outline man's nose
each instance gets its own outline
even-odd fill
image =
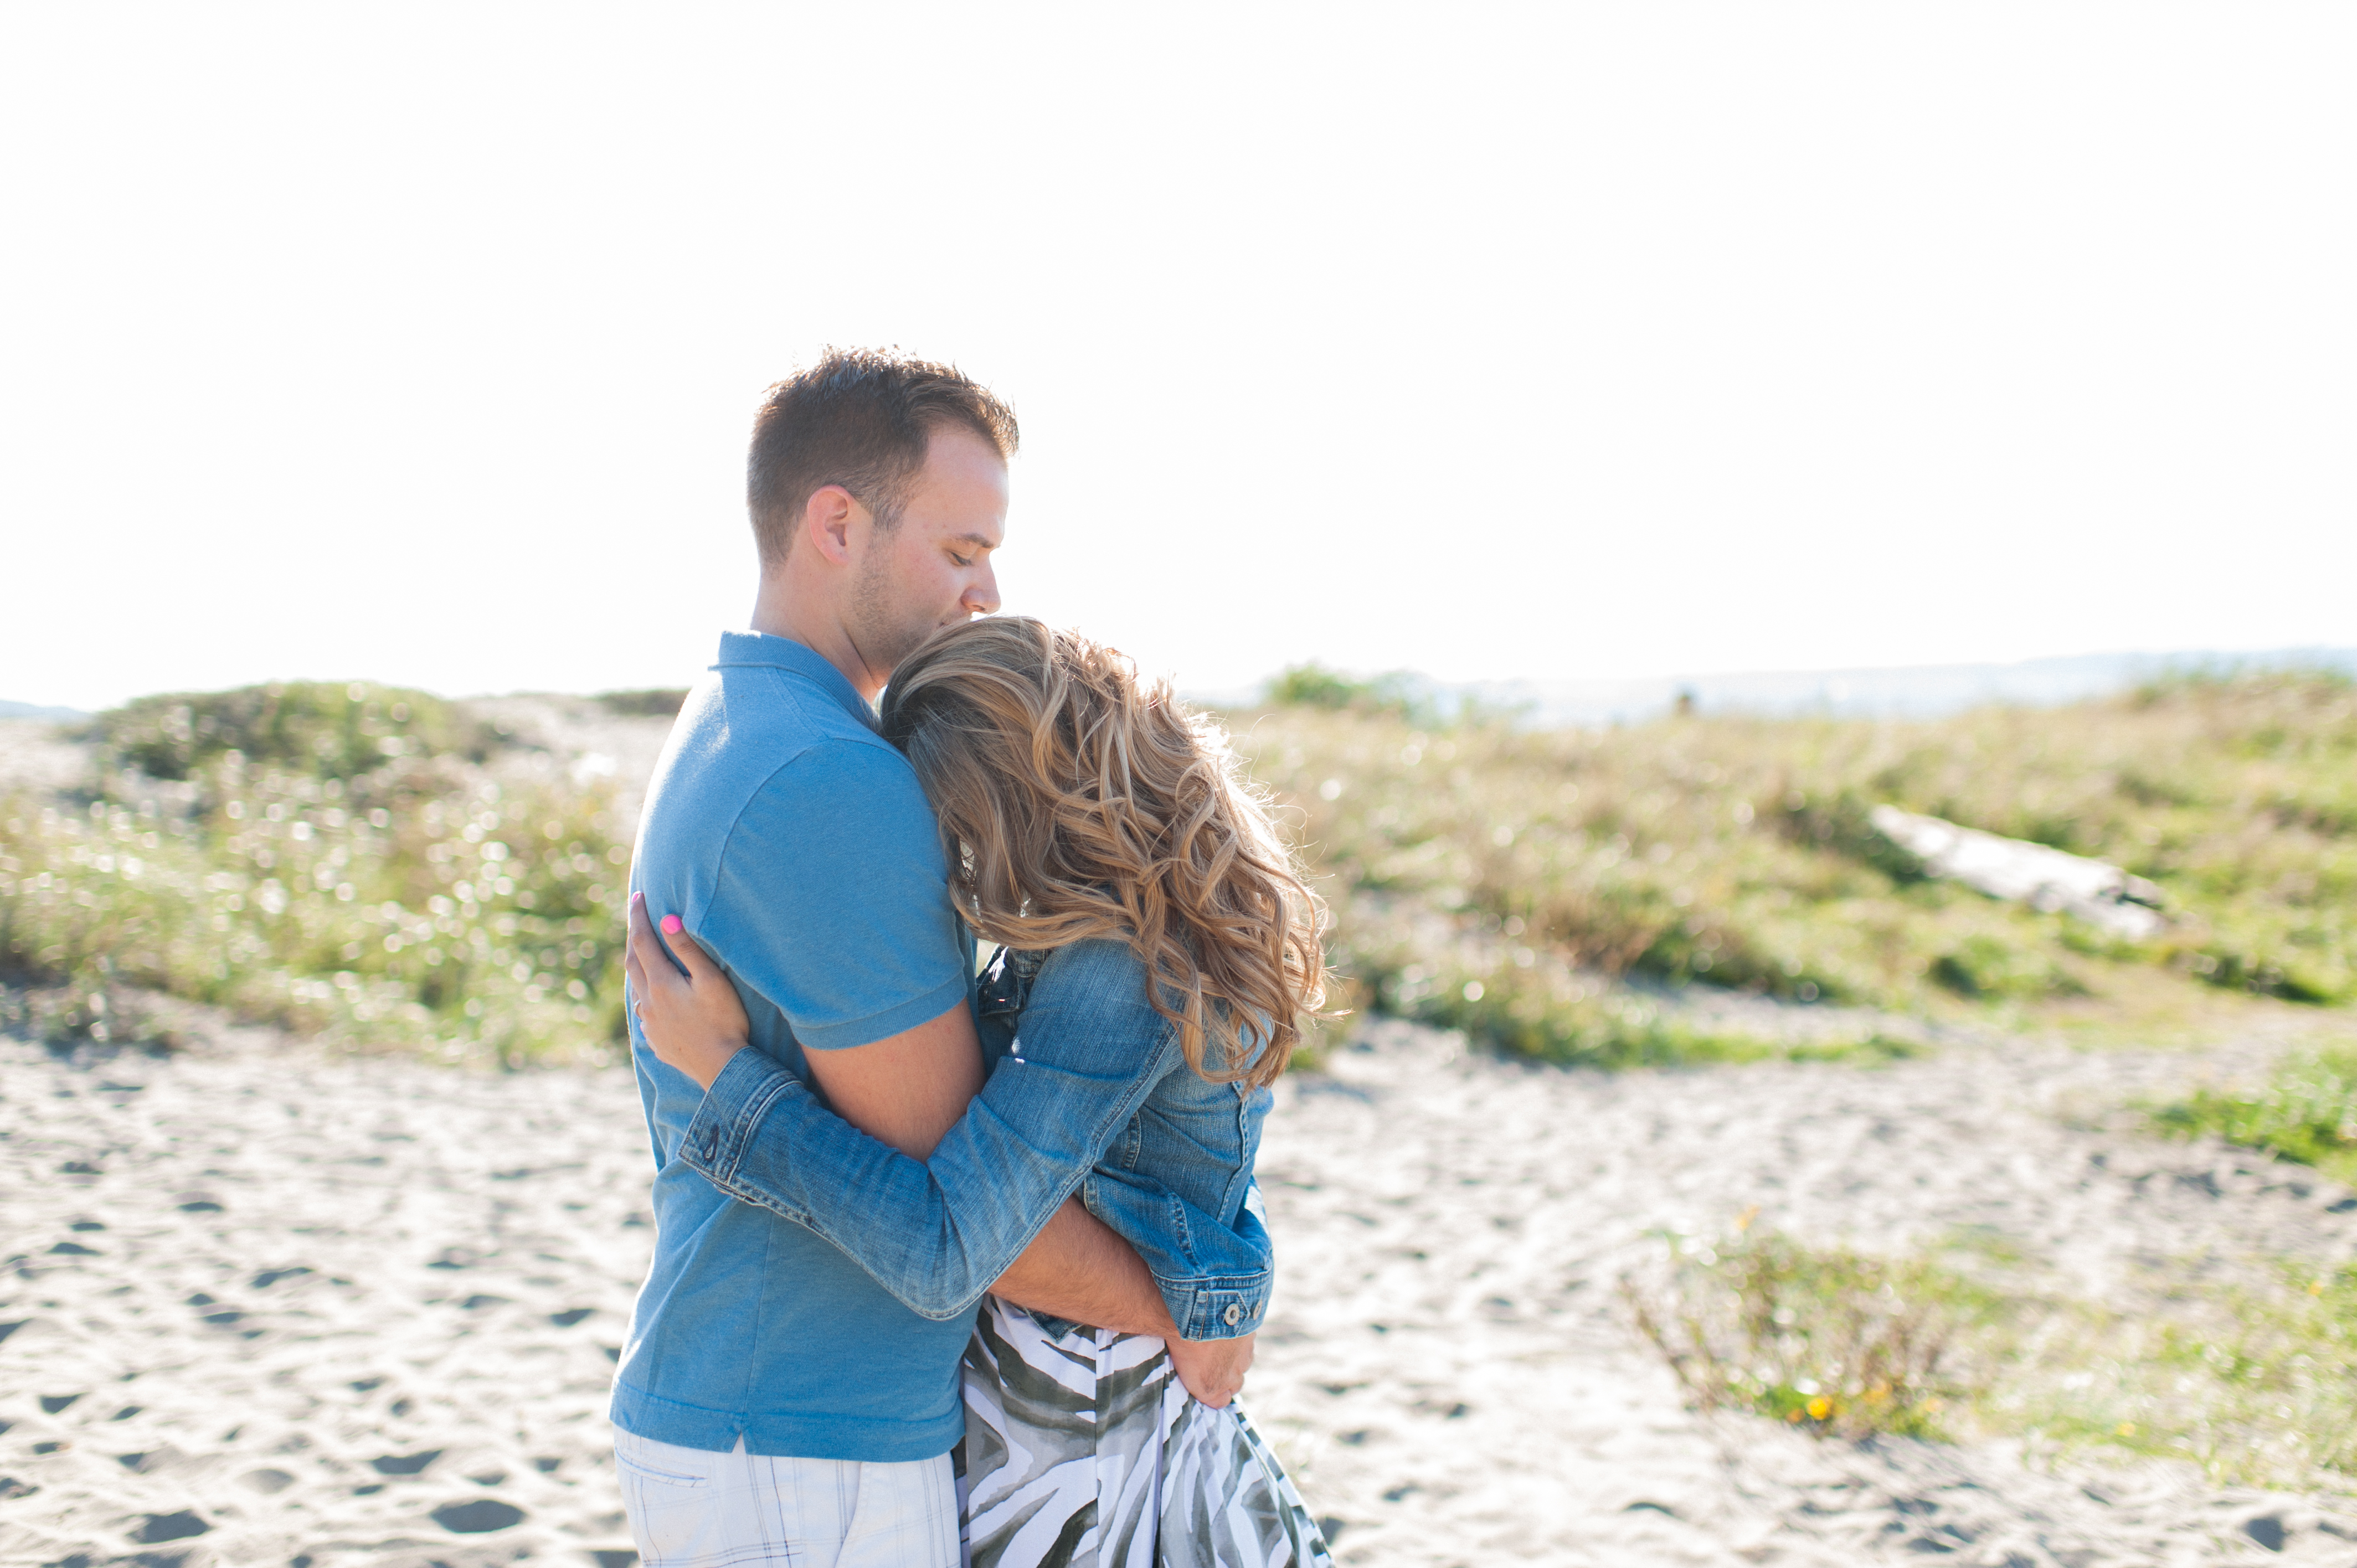
[[[971,615],[986,615],[996,613],[1001,602],[993,568],[985,563],[966,589],[961,602]]]

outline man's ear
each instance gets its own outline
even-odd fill
[[[849,564],[852,549],[852,535],[856,530],[872,520],[866,509],[844,486],[829,484],[816,489],[806,502],[802,530],[821,557],[837,565]]]

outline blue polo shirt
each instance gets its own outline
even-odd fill
[[[949,903],[941,843],[931,811],[906,760],[874,732],[870,708],[841,673],[808,648],[782,638],[724,634],[717,662],[685,703],[652,776],[631,875],[653,918],[677,913],[730,975],[749,1015],[752,1045],[808,1083],[805,1052],[864,1046],[934,1018],[970,994],[971,949]],[[741,1434],[749,1453],[866,1461],[921,1460],[946,1453],[964,1433],[957,1368],[974,1315],[931,1322],[905,1308],[833,1244],[777,1213],[725,1197],[682,1159],[682,1142],[705,1096],[692,1079],[658,1061],[632,1020],[631,1050],[653,1144],[656,1247],[619,1367],[610,1414],[618,1427],[650,1439],[712,1451],[732,1450]]]

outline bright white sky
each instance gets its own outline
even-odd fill
[[[371,677],[457,693],[684,683],[751,602],[741,447],[759,391],[822,342],[898,343],[961,363],[1011,399],[1027,435],[1002,575],[1009,607],[1084,626],[1201,690],[1243,685],[1297,660],[1494,680],[1998,660],[2086,651],[2357,641],[2357,8],[2343,5],[1684,5],[1042,7],[11,5],[0,17],[0,698],[81,705],[279,676]]]

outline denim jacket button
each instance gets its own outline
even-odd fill
[[[1240,1305],[1231,1303],[1226,1308],[1222,1316],[1226,1325],[1232,1326],[1238,1324],[1243,1316],[1243,1310]]]

